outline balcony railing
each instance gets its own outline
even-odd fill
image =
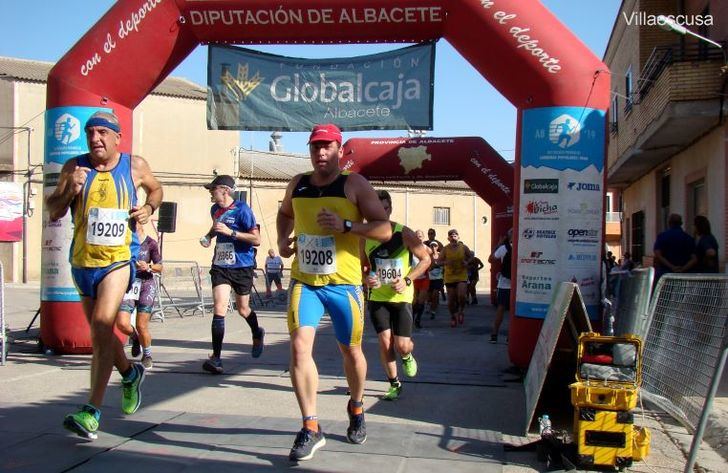
[[[618,223],[622,221],[622,212],[605,212],[605,219],[607,223]]]
[[[638,85],[637,96],[641,102],[646,96],[664,70],[670,65],[679,62],[716,61],[723,61],[723,54],[720,49],[713,47],[706,47],[703,44],[690,42],[683,45],[677,44],[658,46],[654,48],[650,56],[642,69],[642,73],[638,81]],[[726,42],[722,42],[723,48],[727,46]]]

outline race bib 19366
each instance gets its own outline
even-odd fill
[[[336,260],[336,251],[335,238],[332,236],[325,236],[301,234],[297,236],[297,259],[299,268],[302,272],[307,274],[326,275],[336,273],[337,269]]]
[[[94,207],[89,209],[86,238],[87,243],[94,245],[105,246],[120,246],[125,245],[129,214],[127,210],[122,209],[100,208]]]

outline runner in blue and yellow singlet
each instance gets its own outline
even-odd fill
[[[385,212],[371,185],[359,174],[341,172],[338,162],[343,156],[341,131],[334,125],[315,125],[308,141],[313,172],[297,175],[289,183],[277,217],[279,255],[283,257],[295,256],[291,271],[290,305],[288,311],[288,326],[291,338],[291,353],[290,370],[292,382],[303,418],[303,427],[297,435],[289,456],[293,462],[311,459],[315,451],[326,443],[318,422],[316,404],[318,373],[312,354],[316,328],[324,312],[330,314],[343,360],[351,397],[346,407],[350,420],[346,439],[359,445],[367,439],[362,405],[367,364],[361,346],[363,327],[363,306],[360,243],[361,237],[385,242],[392,234]]]
[[[117,151],[122,136],[118,118],[113,113],[95,112],[84,125],[89,153],[67,160],[61,171],[57,187],[47,200],[46,205],[51,220],[59,220],[71,209],[74,231],[71,253],[72,276],[82,299],[83,309],[90,326],[93,351],[91,374],[91,390],[88,402],[78,412],[66,415],[63,426],[82,437],[96,438],[100,416],[100,410],[107,384],[114,364],[122,376],[122,409],[125,414],[133,414],[141,403],[140,387],[145,375],[144,367],[139,363],[132,363],[126,359],[121,341],[112,333],[121,301],[134,278],[134,260],[139,246],[134,227],[146,223],[162,201],[162,188],[144,159]],[[146,192],[146,202],[138,206],[136,190],[141,187]]]
[[[392,222],[392,238],[386,242],[367,240],[365,246],[367,261],[366,266],[371,270],[365,281],[370,290],[368,305],[370,316],[378,336],[380,359],[390,384],[388,392],[383,396],[383,400],[397,400],[402,390],[402,385],[397,375],[396,352],[401,356],[404,374],[408,377],[414,377],[417,373],[417,363],[412,353],[414,346],[412,339],[413,321],[413,312],[412,307],[415,291],[413,280],[426,273],[431,261],[431,250],[425,246],[415,232],[408,227]],[[391,195],[386,191],[381,190],[376,192],[388,216],[392,213]]]

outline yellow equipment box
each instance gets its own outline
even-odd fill
[[[577,458],[581,466],[606,466],[617,467],[621,469],[632,465],[634,453],[634,418],[632,413],[627,411],[612,411],[581,407],[575,409],[574,432],[574,437],[577,442]]]
[[[630,335],[618,337],[604,336],[594,333],[584,333],[579,337],[576,382],[570,385],[571,391],[571,402],[576,407],[591,407],[604,410],[623,411],[634,409],[638,401],[638,391],[641,380],[641,341],[638,337]]]

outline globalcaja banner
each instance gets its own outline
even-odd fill
[[[335,123],[345,130],[392,129],[432,129],[432,113],[434,77],[435,43],[427,43],[384,53],[350,58],[320,59],[303,59],[267,54],[242,48],[225,46],[210,46],[208,54],[208,85],[207,120],[209,129],[232,130],[263,130],[308,131],[317,123]]]

